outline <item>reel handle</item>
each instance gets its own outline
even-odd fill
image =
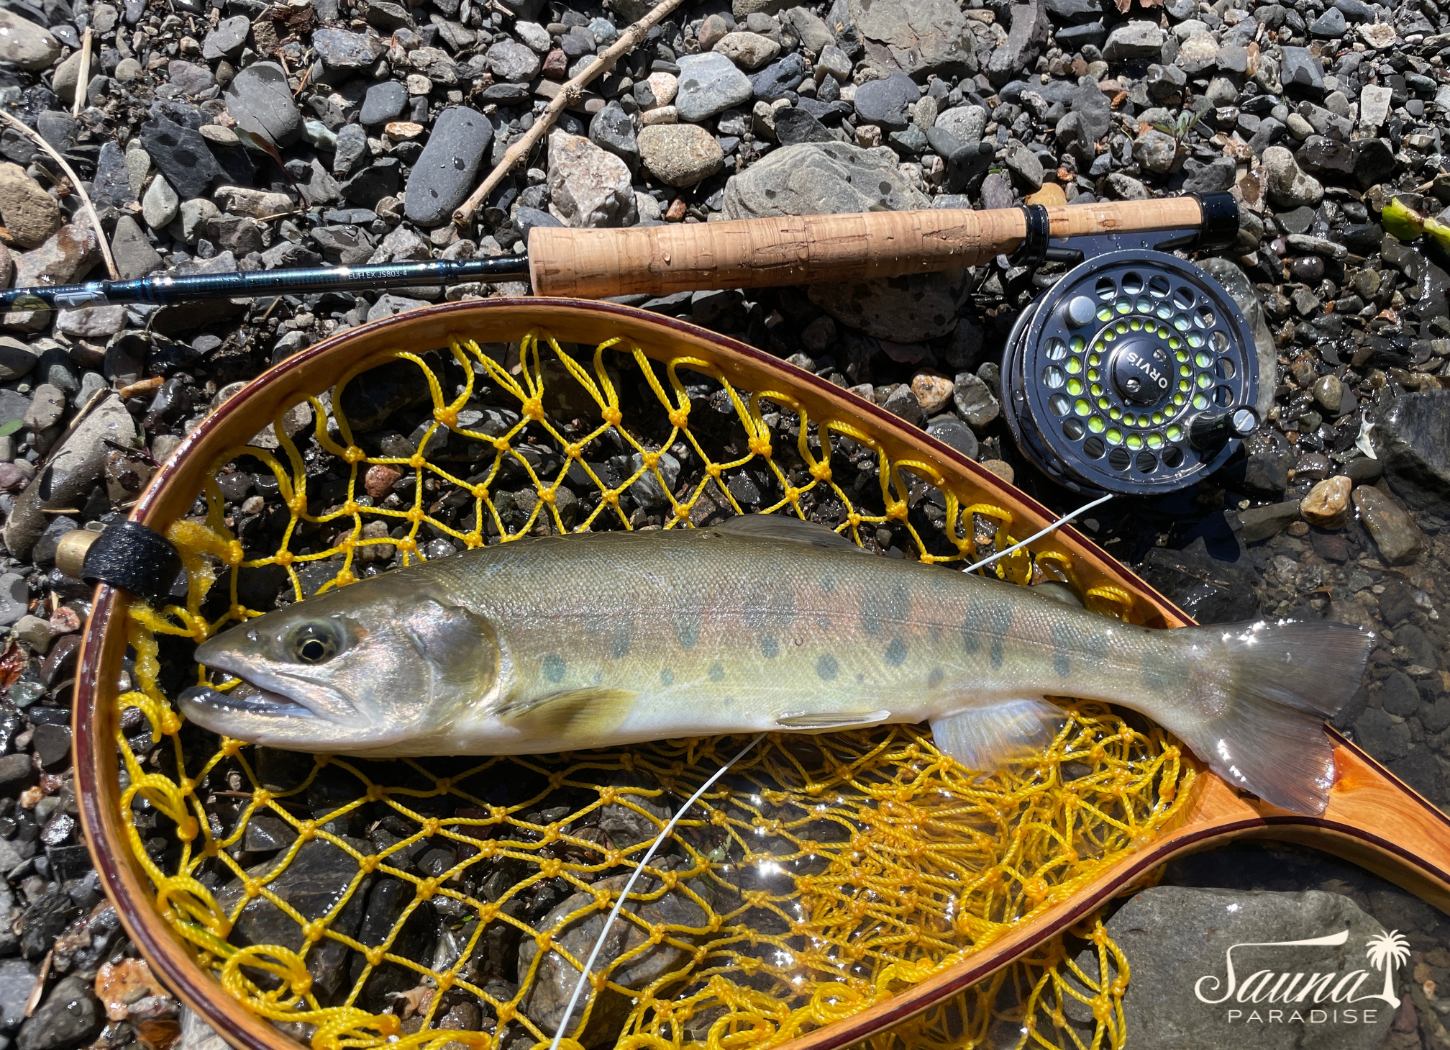
[[[599,298],[632,294],[664,294],[697,289],[776,286],[861,280],[968,267],[1017,250],[1030,233],[1028,208],[978,211],[947,209],[798,216],[612,229],[533,228],[529,242],[530,278],[536,295]],[[1045,207],[1051,238],[1205,228],[1224,212],[1221,201],[1188,197]]]

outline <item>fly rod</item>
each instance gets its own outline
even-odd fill
[[[1024,264],[1037,264],[1049,256],[1049,242],[1081,237],[1183,230],[1202,246],[1223,246],[1238,232],[1238,205],[1228,193],[1141,201],[982,210],[936,209],[762,218],[690,224],[666,224],[618,229],[532,228],[526,254],[457,261],[244,271],[0,290],[0,308],[15,310],[83,307],[130,302],[165,304],[204,300],[528,278],[535,295],[593,298],[699,290],[794,285],[882,278],[978,265],[1005,254]]]

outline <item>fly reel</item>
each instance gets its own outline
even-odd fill
[[[1008,425],[1022,453],[1053,480],[1077,492],[1153,496],[1187,487],[1219,468],[1257,426],[1257,354],[1247,319],[1227,291],[1200,267],[1168,253],[1167,247],[1225,244],[1237,231],[1237,207],[1231,198],[1206,198],[1203,229],[1169,234],[1091,237],[1039,249],[1039,259],[1084,259],[1023,310],[1008,340],[1001,373]]]

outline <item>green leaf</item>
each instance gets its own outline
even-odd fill
[[[1381,221],[1384,228],[1398,239],[1406,241],[1417,239],[1426,229],[1427,217],[1403,203],[1401,199],[1397,197],[1384,207],[1381,214]]]
[[[25,425],[24,419],[12,419],[0,425],[0,437],[12,435],[22,429]]]
[[[1151,126],[1156,130],[1169,135],[1176,135],[1177,130],[1175,126],[1165,122],[1154,122]]]

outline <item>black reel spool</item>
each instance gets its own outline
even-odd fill
[[[1037,246],[1038,260],[1085,258],[1024,310],[1009,336],[1001,376],[1008,424],[1022,453],[1054,481],[1083,494],[1159,495],[1189,486],[1220,467],[1260,422],[1254,408],[1258,385],[1256,346],[1246,318],[1227,291],[1202,269],[1162,249],[1231,239],[1237,228],[1236,203],[1204,198],[1204,229],[1143,235],[1083,238]]]

